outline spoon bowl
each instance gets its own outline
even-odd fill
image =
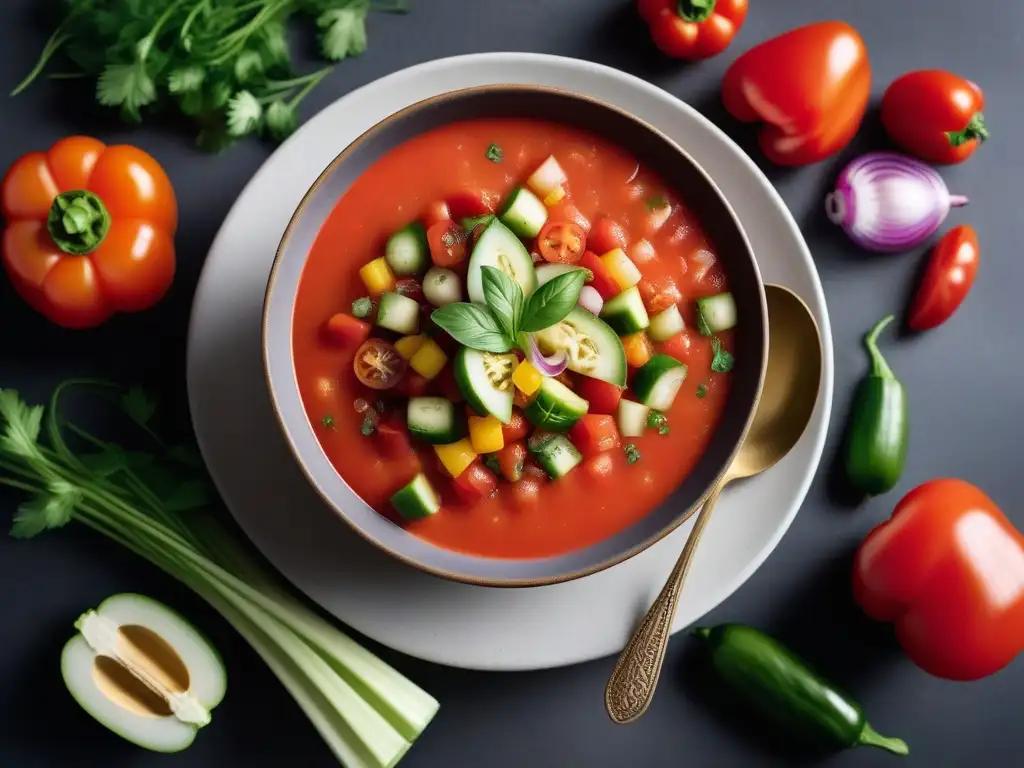
[[[657,685],[682,587],[694,553],[722,489],[732,481],[756,475],[773,466],[791,451],[804,432],[813,412],[820,387],[823,357],[819,330],[812,314],[804,302],[789,289],[776,285],[766,285],[769,338],[767,366],[762,392],[749,430],[732,463],[701,508],[685,547],[663,588],[621,654],[606,687],[605,696],[606,711],[615,723],[627,723],[640,717],[648,708]]]

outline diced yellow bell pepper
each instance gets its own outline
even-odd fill
[[[479,454],[493,453],[501,450],[504,446],[502,424],[494,415],[488,415],[484,417],[470,416],[468,420],[470,438],[473,450]]]
[[[642,277],[640,270],[629,258],[621,248],[616,248],[599,257],[601,261],[607,269],[610,275],[619,287],[623,291],[639,283]]]
[[[523,360],[518,366],[512,376],[512,381],[516,388],[528,396],[532,395],[540,388],[543,378],[541,373],[527,360]]]
[[[407,361],[411,359],[417,351],[421,348],[428,338],[425,334],[419,334],[417,335],[405,336],[395,342],[394,346],[401,357]]]
[[[394,291],[396,287],[396,279],[390,267],[382,256],[363,266],[359,271],[360,276],[372,296],[379,296],[387,292]]]
[[[412,369],[427,379],[434,379],[441,371],[447,362],[447,356],[437,343],[432,339],[426,338],[409,360],[409,364]]]
[[[476,460],[477,456],[469,439],[465,438],[454,443],[434,446],[437,456],[448,473],[454,478],[460,475]]]
[[[565,198],[566,194],[564,186],[560,185],[550,192],[543,200],[544,205],[550,207],[555,205]]]
[[[635,368],[639,368],[646,364],[652,357],[653,351],[651,342],[646,332],[642,331],[621,338],[626,358],[628,365]]]

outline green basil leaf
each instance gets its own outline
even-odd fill
[[[508,338],[514,339],[517,335],[524,308],[524,296],[520,285],[501,270],[485,265],[482,269],[482,288],[485,300],[487,305],[498,324]]]
[[[497,353],[509,352],[512,344],[488,309],[475,304],[460,302],[450,304],[432,311],[431,318],[436,324],[446,331],[460,344],[475,350]]]
[[[539,331],[554,325],[564,319],[577,302],[585,280],[585,270],[573,270],[556,277],[540,287],[527,301],[520,330],[530,333]]]

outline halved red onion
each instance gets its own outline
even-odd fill
[[[966,205],[968,201],[965,196],[951,195],[941,176],[931,167],[911,157],[891,152],[872,152],[859,157],[846,166],[839,176],[834,190],[827,195],[825,203],[829,219],[842,227],[854,242],[865,249],[877,252],[897,252],[907,250],[921,244],[937,231],[953,207]]]
[[[558,352],[550,356],[545,357],[539,348],[533,336],[534,335],[528,335],[528,347],[529,359],[532,365],[543,375],[549,377],[554,377],[565,371],[567,367],[568,358],[564,350]]]
[[[579,306],[595,315],[599,315],[603,307],[604,299],[594,287],[586,284],[581,290],[578,300]]]

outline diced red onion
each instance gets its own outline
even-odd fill
[[[598,291],[593,286],[585,285],[581,290],[578,301],[579,306],[595,315],[599,315],[603,308],[604,300]]]
[[[877,252],[897,252],[907,250],[921,244],[937,231],[947,216],[951,207],[967,205],[968,200],[965,196],[951,195],[940,175],[931,167],[913,158],[893,152],[872,152],[855,159],[840,174],[834,190],[827,195],[825,203],[829,219],[842,227],[854,242],[865,249]]]
[[[555,377],[567,369],[568,358],[564,350],[558,352],[553,355],[546,357],[543,355],[533,336],[531,334],[528,338],[528,345],[529,359],[532,365],[543,375],[549,377]]]

